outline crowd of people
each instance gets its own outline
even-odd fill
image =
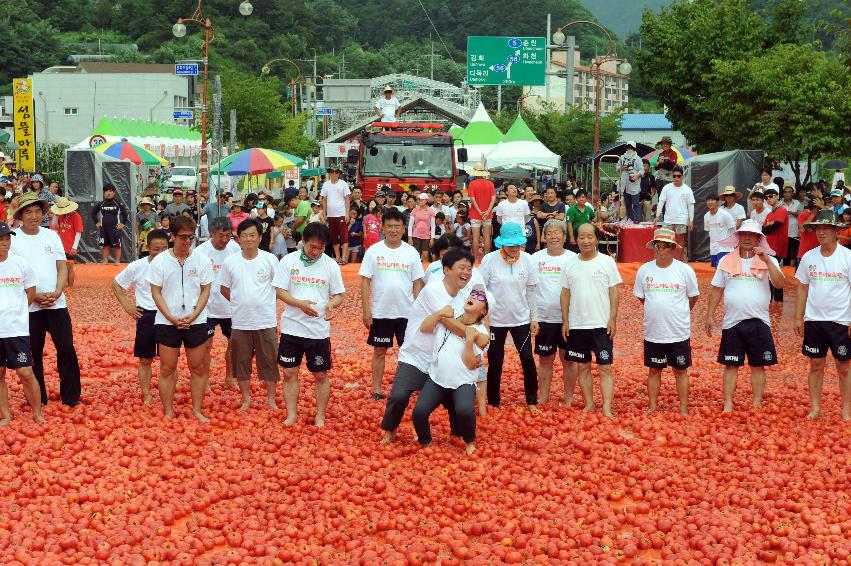
[[[302,360],[315,380],[316,426],[325,425],[332,366],[331,323],[345,296],[341,265],[359,261],[362,316],[372,350],[371,397],[386,402],[382,442],[392,442],[414,391],[421,391],[411,416],[421,445],[430,444],[429,416],[441,404],[448,409],[452,433],[464,438],[469,453],[475,449],[476,416],[500,406],[506,338],[510,334],[520,357],[526,406],[533,412],[550,399],[555,355],[563,359],[563,401],[570,406],[578,380],[586,411],[595,411],[591,362],[597,362],[603,416],[613,417],[615,339],[622,281],[616,260],[599,249],[601,229],[616,211],[591,206],[583,189],[548,186],[541,195],[533,188],[507,184],[498,191],[484,167],[476,166],[465,194],[436,194],[411,187],[400,205],[394,192],[380,192],[367,204],[334,167],[312,199],[304,186],[276,203],[265,192],[237,200],[225,192],[199,210],[183,202],[180,190],[161,211],[143,197],[138,218],[145,234],[138,259],[124,267],[111,285],[117,300],[137,326],[134,346],[142,403],[152,404],[152,360],[159,356],[158,390],[166,418],[173,418],[177,369],[182,347],[189,368],[192,414],[205,423],[203,401],[210,384],[211,340],[218,326],[227,343],[224,384],[240,388],[242,411],[252,406],[250,383],[253,367],[266,386],[268,408],[276,409],[277,383],[282,380],[287,426],[296,423]],[[764,185],[751,191],[749,214],[736,202],[742,195],[732,186],[706,200],[714,275],[702,329],[711,335],[716,311],[723,305],[721,341],[717,359],[723,370],[723,411],[732,411],[738,369],[749,364],[755,407],[761,405],[767,367],[778,362],[768,312],[786,282],[779,262],[794,259],[798,284],[794,328],[802,337],[802,354],[809,358],[810,418],[818,418],[826,355],[834,357],[839,377],[843,419],[851,420],[851,253],[841,242],[850,225],[842,201],[829,206],[815,189],[789,204],[763,175]],[[80,373],[64,291],[80,236],[74,203],[33,190],[20,194],[8,223],[0,223],[0,409],[2,425],[11,420],[5,376],[7,368],[16,370],[36,422],[47,399],[42,353],[47,332],[56,346],[61,402],[72,407],[80,402]],[[649,411],[656,410],[663,368],[673,368],[681,413],[688,413],[692,318],[699,293],[694,269],[680,259],[694,220],[694,199],[676,164],[659,197],[653,241],[654,259],[639,268],[632,293],[644,304],[644,363],[648,370]],[[104,186],[104,200],[91,213],[101,232],[104,262],[119,244],[128,216],[111,186]],[[399,363],[388,395],[382,391],[386,354],[396,343]],[[791,207],[796,211],[797,254],[789,254]],[[640,198],[623,199],[631,214],[641,214]],[[287,306],[278,320],[276,301]]]

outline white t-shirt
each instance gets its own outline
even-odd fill
[[[118,285],[126,290],[133,286],[136,306],[145,310],[157,310],[151,294],[150,285],[147,278],[150,265],[152,260],[149,256],[134,261],[129,264],[116,276],[115,280]]]
[[[707,211],[704,216],[704,229],[708,232],[710,243],[709,249],[711,256],[723,252],[731,252],[732,248],[719,246],[719,242],[727,238],[735,232],[736,228],[736,222],[732,216],[720,207],[714,215]]]
[[[11,237],[10,253],[21,257],[29,263],[36,277],[36,293],[48,293],[56,290],[57,270],[56,261],[66,261],[66,257],[61,239],[57,233],[49,229],[41,227],[36,235],[27,235],[21,227],[14,230],[15,235]],[[64,291],[52,306],[45,310],[68,308]],[[34,301],[29,307],[29,313],[44,310]]]
[[[504,327],[514,327],[530,323],[530,310],[526,294],[528,286],[537,285],[538,281],[537,269],[532,260],[532,256],[521,250],[519,259],[512,265],[507,264],[502,258],[499,251],[494,251],[486,255],[482,260],[479,269],[488,291],[493,295],[495,304],[489,306],[488,315],[491,326]]]
[[[753,258],[742,259],[742,273],[734,275],[724,272],[719,264],[711,283],[714,287],[724,288],[724,310],[723,329],[729,329],[744,320],[757,318],[770,326],[769,307],[771,296],[769,276],[767,270],[761,279],[753,275],[749,271]],[[776,258],[768,256],[773,263],[778,266]]]
[[[189,315],[194,311],[201,293],[201,286],[213,283],[214,277],[213,269],[209,257],[196,251],[191,253],[182,266],[172,252],[168,250],[156,256],[149,265],[147,276],[149,284],[161,287],[162,296],[171,314],[178,318]],[[191,324],[196,325],[206,323],[208,314],[206,307]],[[171,324],[158,309],[155,319],[155,324]]]
[[[219,289],[223,286],[230,289],[230,304],[232,308],[232,328],[239,330],[260,330],[277,327],[276,306],[276,293],[272,286],[272,282],[278,263],[277,257],[268,252],[258,249],[258,256],[251,260],[244,258],[242,252],[229,256],[225,261],[219,273],[217,284]]]
[[[691,331],[691,323],[689,298],[698,296],[699,292],[696,275],[693,269],[685,263],[674,259],[672,264],[666,268],[659,267],[654,260],[643,264],[637,272],[633,292],[636,297],[644,300],[644,328],[645,340],[655,343],[674,343],[689,339]]]
[[[502,225],[512,222],[524,227],[526,223],[526,216],[531,214],[527,201],[520,199],[513,203],[506,199],[498,203],[494,210],[496,215],[500,220]]]
[[[445,388],[454,389],[467,384],[475,384],[480,374],[480,368],[470,369],[464,364],[463,355],[466,345],[466,339],[456,335],[449,331],[441,322],[435,328],[432,360],[429,369],[429,376],[437,384]],[[479,333],[487,335],[489,331],[480,323],[472,325]],[[484,355],[484,350],[473,343],[473,351],[475,355]]]
[[[382,96],[377,102],[375,106],[377,108],[381,111],[382,115],[381,122],[397,122],[396,111],[400,106],[400,101],[393,95],[389,100]]]
[[[435,281],[443,281],[445,277],[441,260],[437,260],[428,265],[424,273],[424,283],[428,284]],[[469,295],[470,292],[475,284],[486,285],[483,278],[477,267],[472,267],[471,277],[467,284],[461,292],[462,294]]]
[[[330,321],[325,319],[326,308],[331,296],[345,292],[339,265],[332,259],[323,253],[313,265],[307,266],[300,259],[301,251],[296,251],[284,256],[277,266],[272,283],[274,287],[285,290],[296,299],[314,301],[312,308],[318,313],[318,317],[311,317],[298,308],[287,305],[281,317],[280,333],[283,334],[312,339],[324,339],[330,337]]]
[[[809,287],[804,317],[804,321],[833,321],[845,325],[851,325],[851,250],[839,245],[830,257],[823,257],[820,246],[805,253],[801,260],[796,272],[796,278]]]
[[[28,261],[21,257],[10,253],[5,261],[0,262],[0,338],[21,337],[30,335],[29,326],[29,311],[26,290],[37,285],[36,274]],[[12,236],[13,240],[18,236]]]
[[[195,252],[204,254],[210,259],[212,266],[214,276],[214,280],[211,286],[210,298],[206,308],[208,316],[212,318],[223,319],[228,319],[232,317],[232,308],[229,302],[220,294],[219,276],[220,272],[226,259],[232,255],[241,253],[241,247],[234,241],[230,239],[223,250],[218,250],[212,245],[212,241],[205,242],[196,248]]]
[[[718,208],[729,213],[737,223],[739,220],[743,220],[747,218],[746,212],[743,206],[738,203],[734,203],[733,208],[728,208],[725,206]]]
[[[562,318],[560,302],[560,297],[562,286],[562,278],[565,265],[572,258],[577,255],[573,252],[565,249],[561,256],[551,256],[546,248],[531,255],[532,262],[536,269],[538,277],[537,290],[537,300],[538,322],[553,323],[562,323]]]
[[[787,203],[783,200],[779,203],[788,211],[788,237],[793,238],[798,238],[800,234],[798,219],[798,214],[803,211],[803,207],[799,200],[793,198],[791,202]],[[791,214],[793,213],[799,213],[797,214]]]
[[[584,260],[578,255],[570,259],[563,269],[562,287],[570,290],[569,317],[569,326],[572,330],[586,329],[607,328],[611,312],[611,303],[609,297],[609,289],[622,283],[622,280],[613,257],[604,254],[598,253],[592,260]]]
[[[689,204],[693,205],[695,201],[691,187],[684,184],[677,188],[673,183],[668,183],[663,188],[660,194],[658,208],[661,211],[664,204],[664,218],[663,222],[666,224],[674,224],[685,225],[689,223]]]
[[[413,292],[413,282],[424,277],[420,255],[412,246],[404,242],[397,248],[393,249],[386,245],[385,241],[379,241],[366,251],[358,274],[371,280],[371,312],[374,319],[387,319],[406,318],[414,301]]]
[[[773,189],[779,193],[777,194],[783,194],[779,186],[773,182],[769,182],[768,184],[764,184],[759,182],[753,186],[752,191],[758,191],[764,193],[770,189]]]
[[[429,283],[422,289],[412,306],[408,318],[403,345],[399,348],[398,361],[412,365],[423,372],[428,373],[433,353],[435,333],[421,333],[420,328],[425,318],[448,305],[452,306],[457,317],[463,312],[463,304],[470,295],[462,290],[453,298],[448,293],[442,280]]]
[[[750,219],[754,220],[760,224],[760,226],[764,225],[765,220],[771,211],[771,210],[768,206],[764,206],[762,212],[757,212],[757,210],[753,208],[750,212]]]
[[[345,197],[351,194],[349,186],[346,181],[339,179],[336,183],[326,180],[321,186],[320,196],[327,198],[327,218],[346,217]]]

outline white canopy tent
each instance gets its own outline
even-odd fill
[[[527,125],[521,116],[518,116],[508,131],[499,143],[487,154],[486,159],[487,168],[492,171],[523,170],[530,171],[534,170],[553,171],[558,170],[560,163],[560,156],[554,153],[541,143]]]

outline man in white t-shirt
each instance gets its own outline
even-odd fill
[[[736,224],[735,228],[738,229],[747,217],[744,207],[736,202],[743,197],[741,192],[736,190],[734,186],[726,186],[720,195],[724,205],[720,208],[732,216]]]
[[[208,381],[208,342],[213,330],[208,324],[206,307],[214,277],[210,257],[192,250],[192,243],[195,238],[196,222],[190,217],[180,215],[171,221],[170,228],[174,243],[172,249],[158,255],[149,266],[147,278],[157,311],[155,318],[155,328],[160,360],[159,389],[166,419],[174,419],[173,400],[177,382],[180,351],[181,345],[185,348],[187,364],[190,372],[190,388],[193,414],[198,421],[206,424],[210,420],[202,412],[203,400]]]
[[[240,246],[232,239],[233,227],[229,217],[217,217],[210,222],[210,239],[197,247],[195,251],[209,257],[211,262],[214,278],[207,307],[207,323],[211,330],[211,340],[207,343],[208,353],[206,359],[208,376],[212,357],[213,339],[216,326],[220,326],[221,332],[227,342],[224,354],[225,374],[225,389],[235,388],[231,362],[232,307],[227,299],[220,293],[218,280],[220,272],[225,261],[228,257],[240,253]]]
[[[851,421],[851,250],[838,244],[838,232],[847,227],[831,209],[820,210],[814,220],[805,224],[803,229],[815,231],[820,245],[804,254],[796,271],[796,278],[801,282],[796,301],[795,332],[803,337],[802,352],[810,361],[808,383],[812,407],[807,417],[814,420],[820,416],[822,388],[826,357],[829,349],[834,358],[839,379],[843,421]]]
[[[531,217],[531,213],[528,202],[518,197],[518,190],[515,185],[509,184],[506,189],[507,199],[500,201],[493,211],[501,225],[508,223],[514,223],[524,227]]]
[[[348,253],[348,225],[351,197],[351,193],[348,183],[340,178],[342,172],[339,166],[331,166],[328,171],[330,177],[322,185],[320,193],[322,212],[327,221],[330,232],[330,240],[337,263],[343,265],[347,263]]]
[[[144,404],[149,407],[152,402],[150,390],[153,358],[157,356],[157,346],[155,330],[156,305],[153,300],[147,278],[150,264],[156,256],[168,249],[169,237],[168,233],[161,229],[150,231],[146,241],[149,255],[132,262],[119,273],[112,282],[112,290],[125,312],[136,321],[136,330],[134,344],[134,355],[138,360],[137,374],[142,394]],[[134,287],[134,302],[129,301],[124,291]]]
[[[550,219],[544,225],[541,235],[547,247],[530,256],[538,274],[537,293],[537,304],[539,331],[535,338],[535,351],[538,356],[538,372],[540,389],[538,401],[540,405],[548,402],[549,398],[553,373],[553,366],[556,354],[561,353],[562,358],[563,398],[565,404],[571,407],[577,379],[578,366],[576,362],[565,360],[567,345],[562,335],[562,317],[560,299],[564,269],[569,260],[575,257],[575,253],[564,248],[566,237],[566,226],[563,220]]]
[[[659,218],[663,216],[663,227],[674,231],[677,236],[677,243],[682,246],[683,261],[688,261],[688,235],[693,228],[695,198],[690,187],[683,182],[683,169],[679,166],[675,166],[671,172],[673,181],[663,187],[659,197],[656,219],[653,226],[658,225]]]
[[[383,97],[378,99],[374,108],[374,112],[381,122],[397,122],[400,114],[400,102],[393,94],[392,86],[386,85],[383,90]]]
[[[221,269],[219,277],[220,293],[230,302],[232,309],[231,363],[242,397],[241,411],[247,411],[251,405],[250,378],[252,371],[252,360],[256,359],[258,377],[266,384],[268,408],[277,411],[276,396],[276,384],[281,380],[277,364],[277,322],[275,292],[272,286],[272,281],[279,262],[274,255],[259,248],[263,227],[257,219],[245,219],[238,225],[237,230],[241,252],[228,257]]]
[[[394,207],[385,209],[382,219],[382,225],[385,239],[371,246],[364,256],[359,272],[361,279],[362,319],[369,332],[366,344],[373,347],[371,367],[372,373],[372,395],[374,400],[384,399],[381,389],[387,351],[393,344],[394,335],[398,347],[403,346],[408,315],[415,299],[422,288],[424,273],[419,253],[409,244],[402,241],[405,228],[404,216]]]
[[[593,412],[595,408],[593,397],[591,367],[591,353],[595,354],[600,376],[600,387],[602,399],[602,414],[607,417],[614,417],[611,408],[614,386],[614,378],[611,366],[613,362],[613,340],[616,333],[619,301],[619,285],[623,282],[613,258],[598,252],[598,240],[595,227],[591,224],[584,224],[579,227],[576,239],[580,254],[566,264],[563,271],[561,297],[562,333],[567,345],[565,360],[578,362],[579,380],[585,403],[584,412]]]
[[[460,315],[467,296],[462,291],[470,280],[474,258],[469,249],[451,248],[442,258],[444,277],[425,286],[415,300],[409,312],[404,341],[399,350],[397,369],[380,427],[385,431],[381,444],[388,444],[394,440],[412,394],[421,390],[429,377],[429,370],[433,354],[434,334],[422,332],[421,326],[425,318],[449,306],[440,322],[457,336],[466,336],[465,326],[455,319],[455,315]],[[447,403],[447,409],[450,414],[450,424],[454,423],[454,405]]]
[[[320,223],[309,223],[303,233],[303,248],[285,256],[278,265],[272,283],[276,290],[277,298],[287,305],[281,317],[278,362],[284,369],[284,395],[287,411],[285,426],[292,426],[297,421],[297,404],[299,393],[298,373],[303,357],[316,382],[316,400],[317,410],[314,422],[317,427],[324,427],[327,407],[330,396],[330,386],[328,372],[332,367],[330,322],[337,308],[344,300],[345,289],[339,265],[324,253],[330,237],[328,227]]]
[[[48,208],[46,201],[40,199],[36,193],[28,192],[21,196],[18,209],[14,213],[13,218],[21,223],[12,239],[10,253],[22,257],[34,270],[37,282],[35,298],[29,306],[29,331],[33,372],[39,384],[42,405],[46,405],[48,400],[44,379],[43,363],[46,334],[49,333],[56,350],[57,366],[60,382],[60,397],[63,404],[73,408],[79,404],[81,391],[79,363],[73,341],[73,330],[64,292],[67,281],[67,262],[62,241],[56,232],[40,226]]]
[[[766,218],[771,211],[771,207],[765,206],[765,195],[763,192],[754,190],[749,194],[749,201],[751,205],[750,219],[756,221],[760,226],[764,225]]]
[[[14,371],[20,380],[24,394],[33,412],[33,418],[36,423],[44,422],[41,409],[39,386],[32,369],[33,358],[30,346],[29,329],[29,306],[35,298],[37,281],[35,273],[27,261],[16,255],[10,254],[11,238],[17,234],[4,222],[0,222],[0,280],[4,281],[0,289],[0,311],[3,315],[0,319],[0,429],[8,424],[13,420],[9,403],[6,376],[7,368]]]
[[[663,228],[655,230],[653,240],[647,245],[655,250],[655,259],[642,265],[637,272],[633,293],[644,305],[644,364],[648,369],[649,412],[656,412],[663,368],[672,367],[675,378],[681,416],[688,414],[689,377],[687,371],[692,361],[690,340],[691,326],[691,312],[698,299],[699,291],[695,273],[691,266],[673,258],[674,249],[678,246],[675,235],[672,231]]]
[[[704,229],[708,232],[710,242],[709,247],[711,266],[716,267],[723,256],[730,252],[730,249],[719,245],[719,242],[726,239],[731,236],[736,229],[736,223],[732,216],[727,212],[719,207],[719,199],[717,195],[712,194],[707,196],[706,203],[708,211],[704,214],[703,223]]]
[[[765,383],[765,367],[777,364],[777,355],[770,326],[769,307],[771,296],[770,284],[776,287],[782,287],[785,279],[758,223],[747,219],[732,236],[719,244],[734,248],[720,261],[713,279],[704,325],[707,335],[711,336],[714,319],[723,295],[724,303],[723,327],[717,361],[724,366],[723,383],[724,414],[733,411],[733,399],[739,367],[744,365],[746,356],[750,367],[754,407],[761,407]]]

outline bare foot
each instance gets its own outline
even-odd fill
[[[164,416],[166,420],[173,420],[174,418],[174,416],[173,411],[166,411]]]
[[[657,408],[654,404],[653,406],[649,406],[646,410],[646,414],[651,414],[657,411]]]
[[[566,395],[563,400],[564,404],[568,407],[571,407],[573,402],[573,398],[572,396],[568,397]]]
[[[239,411],[244,412],[248,410],[251,406],[251,400],[249,399],[243,399],[241,404],[239,408],[238,409]]]
[[[288,415],[284,422],[284,426],[290,427],[294,425],[297,419],[297,415],[294,411],[292,414]]]
[[[386,445],[391,443],[395,440],[397,435],[397,431],[385,431],[384,435],[379,443],[382,445]]]
[[[689,415],[688,414],[688,408],[686,407],[681,407],[679,411],[680,415],[685,416]]]
[[[278,407],[275,401],[276,400],[269,399],[271,400],[267,400],[267,405],[270,411],[277,411]]]
[[[596,408],[594,404],[589,404],[591,405],[586,405],[583,409],[582,413],[592,413],[594,412]]]
[[[238,387],[233,377],[226,377],[225,380],[224,385],[225,389],[235,389]]]
[[[465,449],[467,456],[472,455],[475,450],[475,442],[469,442],[471,443],[466,443],[466,449]]]
[[[528,405],[527,407],[530,413],[534,415],[540,413],[540,412],[539,408],[535,405]]]
[[[198,421],[202,423],[209,423],[211,422],[209,418],[199,411],[193,411],[193,414]]]
[[[478,415],[481,416],[487,416],[488,412],[487,407],[486,405],[480,405],[478,409]]]
[[[143,396],[143,404],[146,406],[151,406],[152,402],[152,398],[151,394],[147,394]]]
[[[806,417],[808,419],[814,420],[819,418],[820,416],[820,407],[813,407]]]
[[[549,395],[545,395],[547,396],[540,396],[538,399],[538,404],[544,404],[548,402],[549,400]]]
[[[314,422],[315,426],[321,428],[325,426],[325,419],[324,415],[322,416],[317,415]]]
[[[722,411],[722,414],[730,414],[733,412],[733,408],[732,405],[729,405],[725,404]]]
[[[614,416],[610,408],[608,408],[604,407],[601,412],[601,414],[605,417],[610,418],[614,418]]]
[[[34,414],[33,417],[34,422],[38,423],[42,423],[46,422],[45,419],[41,413],[37,413],[39,414]]]
[[[756,409],[761,409],[763,406],[763,404],[761,400],[754,400],[753,403],[753,408]]]
[[[11,417],[7,417],[1,420],[0,421],[0,427],[4,427],[10,424],[11,421]]]
[[[845,421],[851,421],[851,411],[843,411],[842,416],[842,420]]]

